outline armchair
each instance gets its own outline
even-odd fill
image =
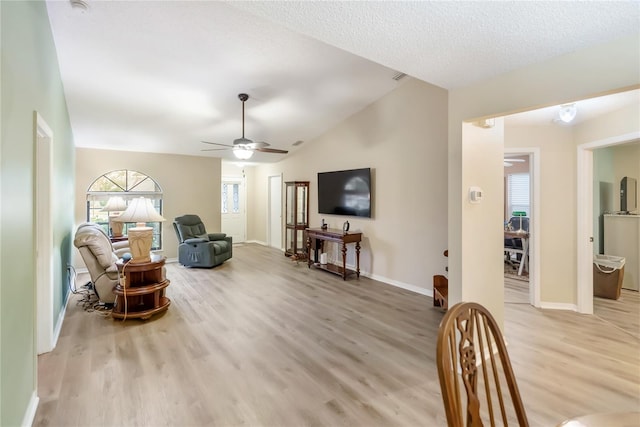
[[[210,268],[221,264],[232,257],[232,237],[228,236],[224,233],[207,233],[204,225],[198,215],[188,214],[174,218],[173,226],[179,243],[178,248],[178,259],[180,264],[191,267],[203,267]]]
[[[115,301],[115,295],[112,291],[115,286],[118,282],[118,271],[115,263],[124,253],[129,252],[128,241],[117,242],[112,244],[109,238],[100,225],[93,223],[81,223],[75,233],[74,244],[78,249],[88,270],[93,286],[95,292],[100,302],[112,305]]]

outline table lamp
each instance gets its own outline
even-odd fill
[[[113,221],[122,222],[135,222],[136,226],[127,230],[129,245],[132,255],[131,263],[135,264],[142,263],[146,263],[151,261],[150,254],[153,238],[153,228],[146,226],[146,222],[159,222],[165,220],[155,209],[150,199],[140,197],[132,200],[126,210]]]
[[[121,222],[114,221],[114,218],[117,218],[121,213],[127,209],[126,203],[122,197],[116,196],[110,198],[105,206],[100,210],[108,212],[109,228],[112,237],[122,237],[123,223]]]

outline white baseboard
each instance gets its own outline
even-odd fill
[[[367,277],[377,281],[410,291],[423,295],[431,297],[433,296],[433,290],[430,288],[424,288],[411,284],[387,278],[387,277],[371,274],[368,272],[361,271],[361,276]]]
[[[268,246],[266,242],[257,240],[247,240],[243,243],[253,243],[258,244],[264,246]]]
[[[566,303],[543,302],[540,303],[540,308],[544,309],[559,310],[565,310],[577,312],[578,308],[576,304]]]
[[[71,292],[68,292],[64,303],[61,309],[56,322],[54,326],[52,342],[52,351],[56,347],[64,320],[68,303],[72,294]]]
[[[36,391],[33,391],[22,421],[21,426],[28,427],[32,426],[35,416],[39,402],[39,398],[36,393]]]

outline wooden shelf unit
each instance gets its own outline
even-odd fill
[[[290,181],[285,183],[286,193],[285,226],[285,256],[296,256],[297,260],[302,260],[306,259],[304,234],[309,222],[309,181]]]
[[[122,281],[113,289],[116,296],[116,302],[112,312],[112,318],[126,319],[133,318],[148,319],[153,315],[167,310],[171,302],[165,295],[165,289],[171,283],[165,276],[164,264],[167,258],[158,256],[152,256],[151,262],[135,264],[130,262],[126,263],[121,259],[116,263],[120,277],[124,276],[124,287]]]

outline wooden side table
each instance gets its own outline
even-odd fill
[[[130,262],[124,263],[121,258],[116,263],[120,277],[124,276],[125,283],[120,282],[114,289],[116,296],[116,302],[112,312],[112,317],[120,319],[133,318],[148,319],[153,315],[167,310],[171,301],[165,295],[165,289],[171,282],[165,277],[164,268],[166,257],[160,256],[152,256],[151,262],[135,264]]]
[[[112,243],[126,241],[128,240],[128,236],[126,235],[116,237],[112,236],[109,237]]]
[[[307,240],[308,268],[312,266],[342,276],[344,281],[349,274],[355,274],[359,279],[360,273],[360,244],[362,237],[362,232],[347,232],[338,229],[306,228]],[[318,258],[323,249],[324,241],[338,242],[341,246],[342,260],[342,264],[321,264]],[[355,242],[356,270],[351,270],[346,267],[347,244]],[[314,256],[312,260],[311,255],[312,244],[314,240],[319,243],[313,247],[314,251]]]

